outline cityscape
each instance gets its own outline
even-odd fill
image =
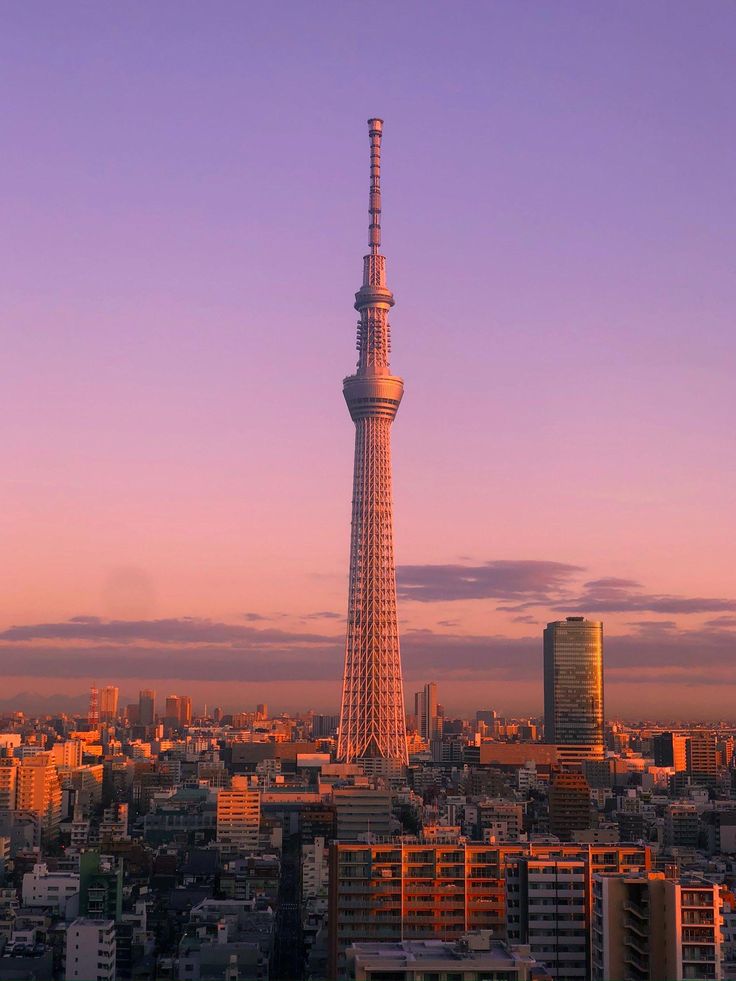
[[[734,280],[722,222],[736,139],[719,131],[734,75],[735,8],[716,1],[709,18],[689,4],[604,7],[470,3],[456,13],[446,4],[284,6],[285,27],[273,11],[237,3],[92,6],[75,1],[5,9],[9,81],[20,99],[10,122],[13,248],[8,250],[8,471],[0,665],[0,981],[736,981],[736,601],[733,587],[732,390]],[[509,155],[506,210],[473,158]],[[611,150],[642,104],[646,124],[628,148]],[[700,224],[684,220],[683,188],[701,196]],[[518,100],[510,128],[489,78]],[[623,164],[645,183],[622,207]],[[697,121],[701,129],[698,160],[677,140]],[[692,90],[671,110],[685,56]],[[555,204],[534,204],[529,166]],[[598,311],[587,331],[565,325],[583,310]],[[588,282],[580,271],[598,247],[602,265]],[[603,185],[594,218],[584,182]],[[367,58],[359,69],[344,41],[350,36]],[[548,97],[568,138],[547,125]],[[659,165],[641,178],[643,144]],[[581,168],[562,191],[562,164]],[[570,138],[585,119],[591,145]],[[590,146],[616,131],[607,155]],[[504,316],[471,321],[496,303]],[[533,165],[530,133],[546,148]],[[670,225],[670,193],[683,225]]]

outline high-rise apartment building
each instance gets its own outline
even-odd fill
[[[251,788],[247,776],[233,776],[231,789],[221,789],[217,794],[217,846],[225,854],[249,851],[257,847],[260,827],[260,791]]]
[[[548,624],[544,631],[544,682],[545,742],[579,747],[581,757],[602,758],[604,747],[603,661],[603,624],[575,616]]]
[[[153,725],[155,718],[155,702],[156,694],[154,690],[145,689],[140,691],[139,696],[139,700],[138,723],[143,726],[148,726]]]
[[[440,719],[438,710],[437,683],[431,682],[425,685],[422,691],[415,693],[415,713],[417,721],[417,728],[420,736],[426,741],[430,741],[440,734]]]
[[[583,860],[523,856],[509,862],[506,875],[507,903],[507,937],[512,944],[529,944],[532,956],[543,964],[551,977],[564,981],[585,980],[588,976],[588,870]]]
[[[669,879],[660,871],[646,874],[596,875],[593,882],[592,953],[592,981],[629,978],[639,981],[683,981],[687,979],[721,979],[721,900],[718,886],[696,877]]]
[[[359,355],[356,373],[344,379],[344,395],[355,426],[355,444],[347,635],[337,757],[347,763],[362,758],[384,760],[401,765],[408,763],[397,611],[393,535],[390,431],[403,394],[403,380],[391,374],[389,365],[390,337],[388,313],[395,301],[386,284],[385,257],[379,253],[381,204],[380,167],[382,120],[369,119],[371,151],[370,220],[370,252],[364,259],[362,286],[356,295],[355,307],[360,315],[357,344]]]
[[[8,812],[15,809],[17,790],[17,773],[20,761],[12,755],[12,750],[4,750],[0,755],[0,812]]]
[[[345,977],[345,948],[355,942],[437,939],[457,939],[470,930],[490,930],[498,938],[506,934],[506,875],[510,862],[525,857],[583,863],[586,894],[590,898],[593,872],[633,872],[651,868],[650,848],[636,845],[567,845],[546,843],[480,844],[467,842],[447,843],[408,843],[399,840],[376,844],[333,842],[330,849],[329,934],[330,945],[328,978]]]
[[[105,722],[109,722],[113,721],[117,718],[118,710],[119,689],[115,686],[109,685],[101,689],[99,695],[99,711],[100,721]]]
[[[23,760],[17,770],[16,810],[32,813],[37,819],[42,841],[52,840],[58,836],[61,817],[62,790],[56,766],[50,753],[43,752]]]

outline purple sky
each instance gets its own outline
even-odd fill
[[[0,15],[2,114],[0,278],[2,467],[0,486],[0,643],[6,697],[22,691],[76,694],[93,680],[134,691],[141,680],[236,708],[267,699],[275,708],[337,706],[346,589],[352,434],[340,384],[355,362],[353,298],[367,241],[368,115],[384,117],[384,249],[397,302],[393,315],[393,368],[406,379],[406,396],[394,429],[396,524],[407,689],[434,678],[450,710],[541,711],[541,625],[579,609],[606,621],[607,708],[612,712],[733,714],[736,614],[734,485],[736,174],[736,6],[732,3],[440,3],[42,2],[6,5]]]

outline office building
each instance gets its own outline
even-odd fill
[[[687,768],[687,734],[669,731],[656,734],[653,738],[652,743],[653,756],[655,765],[659,767],[672,767],[677,772],[684,772]]]
[[[138,712],[138,723],[143,726],[152,726],[155,720],[155,702],[156,694],[154,690],[145,689],[140,691],[139,695]]]
[[[721,979],[721,900],[719,887],[696,877],[668,878],[660,872],[646,874],[596,875],[593,882],[592,959],[592,981],[629,978],[639,981],[683,981],[687,979]]]
[[[396,597],[396,582],[393,546],[392,481],[390,439],[391,426],[403,394],[403,380],[391,374],[389,365],[390,337],[388,313],[395,300],[387,286],[385,257],[379,253],[381,204],[380,171],[382,120],[369,119],[371,152],[370,221],[370,252],[364,259],[363,282],[354,302],[360,316],[357,341],[359,355],[356,373],[344,379],[344,395],[355,426],[355,443],[347,631],[338,745],[338,760],[348,763],[366,757],[406,765],[408,760]]]
[[[178,695],[173,694],[167,696],[165,700],[164,717],[164,721],[167,726],[177,728],[180,723],[180,699]]]
[[[438,736],[441,732],[440,719],[438,711],[437,684],[432,682],[425,685],[422,691],[415,693],[415,713],[419,735],[426,741],[430,741]]]
[[[575,616],[549,623],[544,631],[544,683],[545,739],[547,743],[580,747],[583,756],[602,758],[604,747],[603,659],[603,623]]]
[[[179,723],[182,727],[191,725],[192,720],[192,701],[189,695],[179,694]]]
[[[119,689],[115,686],[109,685],[101,689],[99,695],[99,714],[101,722],[111,722],[117,720],[118,710]]]

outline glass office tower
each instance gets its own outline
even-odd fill
[[[575,616],[548,624],[544,631],[544,673],[545,739],[546,743],[585,745],[603,748],[604,732],[602,643],[603,627],[601,622]]]

